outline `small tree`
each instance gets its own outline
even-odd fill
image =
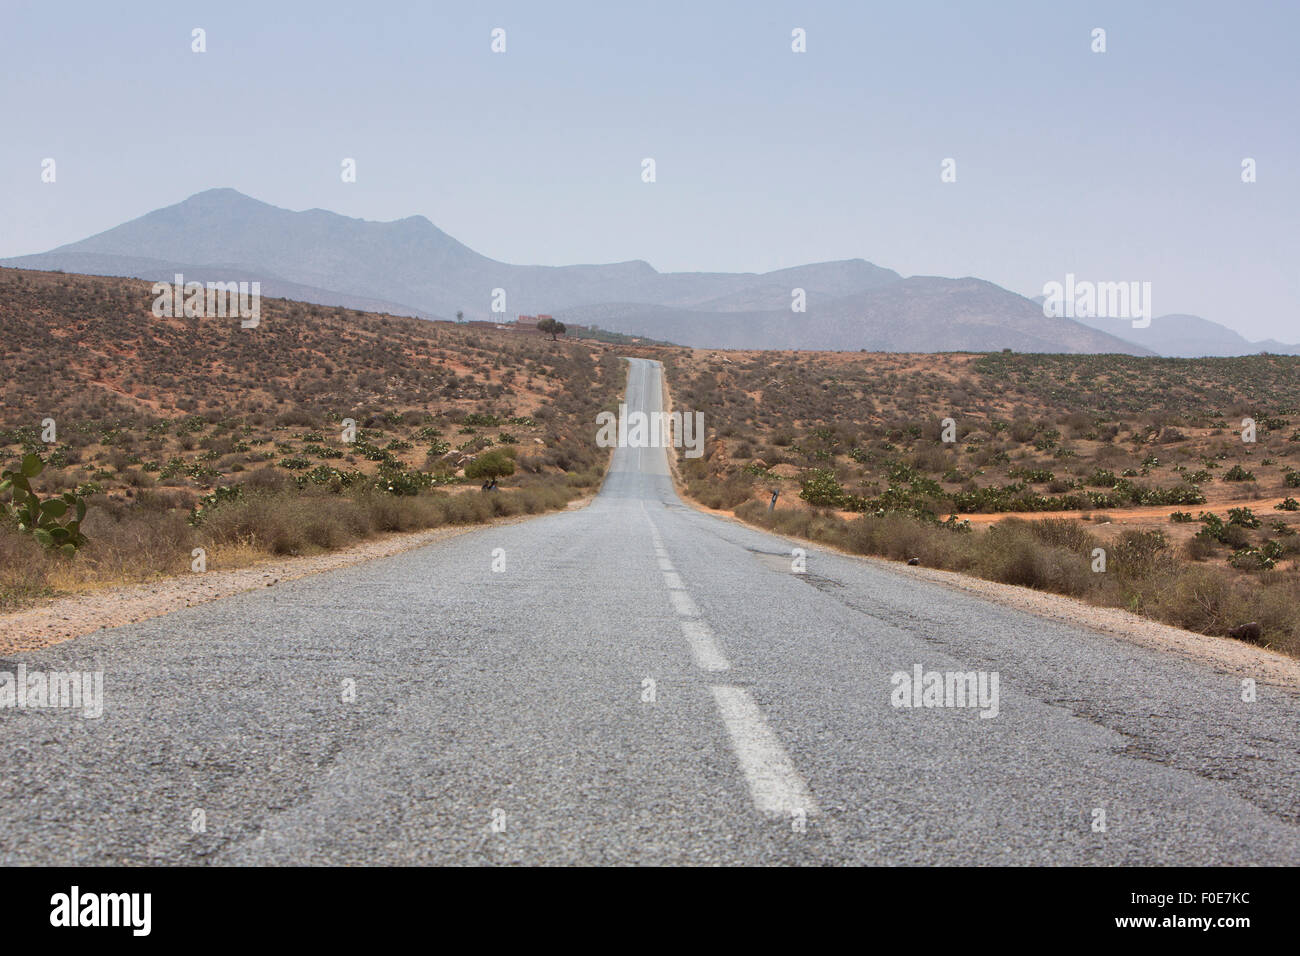
[[[515,470],[515,462],[500,450],[487,453],[479,456],[465,466],[465,472],[466,478],[471,479],[485,478],[489,479],[512,475]]]
[[[546,334],[550,334],[553,341],[557,340],[557,337],[566,333],[567,327],[562,323],[557,321],[552,318],[546,318],[538,321],[537,326],[538,330]]]
[[[456,319],[457,323],[463,322],[464,314],[462,310],[458,310],[456,313]]]

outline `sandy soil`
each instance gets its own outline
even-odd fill
[[[1202,511],[1224,512],[1227,508],[1250,507],[1258,516],[1285,517],[1285,513],[1275,510],[1274,506],[1283,502],[1284,497],[1214,501],[1198,506],[1144,506],[1123,508],[1087,509],[1080,511],[977,513],[958,515],[959,520],[968,520],[973,524],[991,524],[1009,516],[1031,520],[1049,518],[1079,519],[1084,515],[1091,515],[1093,519],[1106,518],[1121,524],[1131,522],[1148,524],[1152,522],[1168,523],[1169,514],[1176,511],[1183,511],[1195,515]],[[839,516],[849,519],[859,516],[855,512],[838,512]]]

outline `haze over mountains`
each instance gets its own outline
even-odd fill
[[[998,350],[1151,354],[1242,354],[1264,350],[1300,352],[1299,347],[1249,342],[1224,327],[1192,316],[1158,317],[1147,330],[1134,330],[1125,321],[1048,318],[1034,301],[977,278],[907,277],[860,259],[809,264],[765,273],[660,273],[644,261],[552,267],[504,264],[473,251],[419,215],[383,224],[316,209],[293,213],[230,190],[214,188],[86,239],[44,253],[0,260],[0,265],[170,281],[178,271],[189,281],[261,280],[263,295],[424,317],[509,321],[520,313],[549,313],[561,320],[700,347],[763,348],[937,352]],[[792,289],[805,290],[806,312],[791,311]],[[505,290],[505,313],[490,312],[495,289]]]
[[[1088,318],[1078,320],[1100,330],[1111,332],[1161,355],[1175,357],[1232,356],[1267,352],[1275,354],[1300,354],[1300,345],[1283,343],[1273,339],[1250,341],[1230,328],[1194,315],[1170,314],[1154,317],[1148,328],[1131,328],[1129,323],[1112,319]]]

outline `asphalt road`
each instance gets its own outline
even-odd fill
[[[674,493],[661,449],[619,448],[602,492],[588,508],[473,532],[420,550],[251,592],[0,661],[0,669],[103,671],[104,709],[97,720],[64,709],[0,708],[0,862],[97,864],[466,863],[1271,864],[1300,862],[1300,737],[1296,696],[1260,683],[1256,701],[1242,701],[1241,678],[1079,627],[1063,626],[916,579],[907,570],[811,549],[804,574],[792,571],[792,543],[686,508]],[[998,706],[900,706],[893,674],[931,671],[998,675]],[[632,409],[659,408],[659,366],[634,359],[627,394]]]

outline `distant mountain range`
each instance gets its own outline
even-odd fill
[[[1300,347],[1248,342],[1222,326],[1191,316],[1162,316],[1144,331],[1113,320],[1076,321],[1046,317],[1036,302],[977,278],[907,277],[860,259],[809,264],[765,273],[660,273],[644,261],[551,267],[505,264],[476,253],[419,215],[381,224],[317,209],[294,213],[256,200],[231,189],[212,189],[86,239],[44,253],[0,260],[2,266],[170,281],[178,271],[189,281],[260,280],[264,295],[418,317],[509,321],[520,313],[548,313],[564,321],[701,347],[905,351],[1026,351],[1184,354],[1204,341],[1205,354],[1241,354],[1267,350],[1300,352]],[[792,290],[804,289],[807,311],[792,311]],[[506,312],[491,312],[494,290],[504,290]]]
[[[1300,355],[1300,345],[1288,344],[1273,340],[1250,341],[1228,327],[1194,315],[1172,314],[1153,318],[1149,327],[1132,329],[1130,322],[1111,319],[1088,318],[1079,320],[1093,327],[1116,335],[1164,356],[1177,357],[1232,356],[1264,353]]]

